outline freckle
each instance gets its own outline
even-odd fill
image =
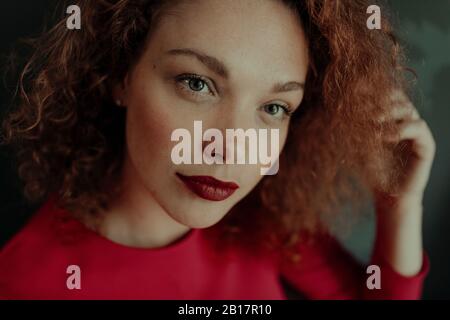
[[[153,69],[156,69],[156,65],[154,63],[153,65]]]

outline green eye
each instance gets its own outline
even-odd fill
[[[183,74],[175,78],[176,82],[180,84],[181,88],[188,93],[192,95],[197,95],[214,94],[211,88],[212,84],[205,78],[201,76],[194,74]]]
[[[271,104],[264,106],[264,110],[268,113],[272,115],[274,115],[278,114],[281,108],[281,106],[274,104]]]
[[[206,85],[206,84],[203,80],[196,78],[190,78],[188,84],[190,89],[194,91],[202,91]]]
[[[291,114],[291,112],[288,107],[283,106],[278,104],[272,104],[274,103],[266,105],[263,108],[266,113],[277,118],[281,118],[284,116],[290,116]]]

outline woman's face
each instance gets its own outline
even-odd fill
[[[216,128],[223,134],[224,151],[215,153],[219,157],[226,157],[229,150],[225,140],[226,129],[268,129],[279,129],[279,154],[285,142],[289,124],[289,117],[285,110],[294,111],[299,105],[304,94],[302,86],[305,81],[308,63],[306,39],[296,15],[280,1],[264,0],[229,1],[215,0],[199,0],[180,3],[166,12],[151,36],[144,52],[122,86],[115,91],[115,98],[120,99],[127,110],[126,133],[127,151],[125,164],[153,198],[173,219],[184,225],[197,228],[208,227],[218,222],[233,206],[250,192],[261,179],[261,164],[189,164],[175,164],[171,156],[172,150],[179,142],[171,139],[172,133],[177,129],[186,128],[194,138],[194,121],[201,121],[203,133],[210,128]],[[212,186],[210,180],[196,180],[191,176],[209,176],[222,181],[233,182],[235,186]],[[203,142],[200,148],[204,148],[211,142]],[[249,152],[248,143],[244,151]]]

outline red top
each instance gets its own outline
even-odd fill
[[[33,217],[30,221],[0,252],[0,298],[7,299],[286,299],[280,281],[280,276],[309,299],[420,299],[423,281],[429,270],[429,260],[425,253],[423,267],[416,276],[405,277],[397,273],[385,262],[374,255],[371,264],[379,265],[381,272],[381,289],[367,290],[366,282],[369,275],[364,267],[360,265],[331,237],[325,237],[316,243],[299,245],[300,263],[296,266],[279,263],[275,259],[261,256],[257,257],[246,254],[240,248],[231,248],[224,252],[218,252],[208,245],[204,229],[193,229],[181,239],[165,247],[149,249],[127,247],[113,242],[87,228],[64,211],[55,207],[49,200]],[[74,272],[66,273],[69,265],[79,265],[81,289],[68,289],[67,280]]]

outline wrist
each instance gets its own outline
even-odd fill
[[[378,254],[386,261],[399,273],[405,276],[411,276],[416,274],[420,269],[422,265],[423,244],[422,233],[422,214],[420,206],[408,204],[407,206],[391,211],[387,211],[377,214],[377,241],[376,245]]]

